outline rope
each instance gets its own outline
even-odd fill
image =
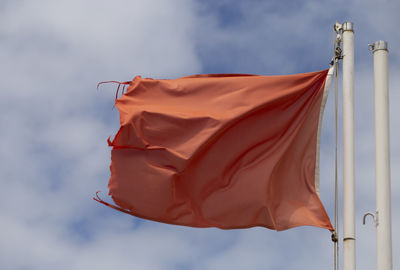
[[[335,252],[335,270],[339,270],[339,249],[338,236],[339,232],[338,217],[338,77],[339,63],[336,59],[335,84],[335,180],[335,213],[334,217],[335,235],[335,240],[334,244]]]
[[[104,82],[99,82],[97,85],[97,90],[98,90],[100,85],[108,83],[113,83],[118,84],[118,86],[116,92],[115,99],[118,99],[119,92],[121,84],[122,86],[123,84],[122,96],[125,92],[125,89],[126,85],[130,85],[131,82],[129,81],[124,82],[114,81],[102,81]]]
[[[107,206],[114,209],[128,214],[133,215],[132,212],[131,212],[120,207],[116,206],[104,201],[99,197],[98,193],[100,193],[100,191],[97,191],[95,196],[97,197],[93,197],[93,201],[94,200]]]
[[[342,27],[337,22],[334,26],[334,34],[333,43],[334,55],[335,75],[334,85],[335,91],[335,161],[334,184],[334,202],[334,231],[331,236],[334,244],[334,270],[339,270],[339,244],[338,237],[339,233],[338,201],[338,84],[339,64],[339,60],[342,59],[341,40],[340,32]]]

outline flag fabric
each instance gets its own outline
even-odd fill
[[[112,147],[109,185],[109,194],[117,205],[112,207],[141,218],[172,224],[196,227],[217,227],[223,229],[245,228],[260,226],[280,231],[299,226],[309,225],[334,230],[318,195],[319,161],[319,136],[323,109],[329,88],[327,69],[319,72],[280,76],[270,76],[227,74],[198,75],[169,80],[135,77],[125,92],[116,102],[120,115],[120,129],[109,143]]]

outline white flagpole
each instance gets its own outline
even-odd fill
[[[374,64],[374,86],[375,108],[375,153],[376,175],[376,214],[375,218],[377,233],[377,269],[382,270],[392,270],[392,248],[391,225],[391,203],[390,180],[389,134],[389,119],[388,64],[388,55],[387,42],[383,41],[378,41],[368,47],[373,50]]]
[[[343,39],[343,270],[355,270],[356,266],[355,253],[355,191],[354,156],[354,40],[353,23],[349,22],[342,23]]]

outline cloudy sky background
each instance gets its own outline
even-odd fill
[[[0,269],[145,269],[330,269],[333,265],[333,247],[328,230],[307,227],[278,232],[260,228],[241,230],[195,229],[146,221],[123,214],[96,203],[92,198],[96,190],[102,190],[102,197],[106,198],[109,174],[110,152],[105,140],[118,130],[118,112],[113,107],[115,86],[105,85],[97,92],[96,83],[107,80],[129,81],[136,75],[157,78],[174,78],[199,73],[250,73],[266,75],[292,74],[326,69],[332,56],[333,26],[336,20],[355,22],[356,182],[357,269],[375,269],[375,228],[370,219],[366,226],[362,226],[362,214],[375,210],[373,91],[373,57],[366,44],[382,39],[388,41],[390,54],[390,88],[393,239],[394,269],[400,268],[400,234],[396,228],[400,227],[399,141],[394,140],[400,137],[399,114],[400,60],[399,1],[253,1],[197,1],[193,0],[147,1],[50,1],[4,1],[0,2],[0,184]],[[333,168],[334,132],[333,95],[331,91],[324,117],[321,152],[321,198],[329,214],[333,218]],[[343,171],[340,158],[339,175]]]

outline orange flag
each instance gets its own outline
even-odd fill
[[[319,173],[319,134],[323,109],[328,89],[328,70],[310,73],[282,76],[268,76],[227,74],[190,76],[172,80],[159,80],[137,77],[130,83],[125,94],[115,102],[120,114],[120,128],[114,139],[108,143],[113,147],[111,154],[111,177],[109,183],[109,193],[117,206],[100,201],[112,207],[135,216],[165,223],[197,227],[216,227],[224,229],[246,228],[260,226],[281,231],[297,226],[310,225],[334,230],[317,193],[317,185]]]

